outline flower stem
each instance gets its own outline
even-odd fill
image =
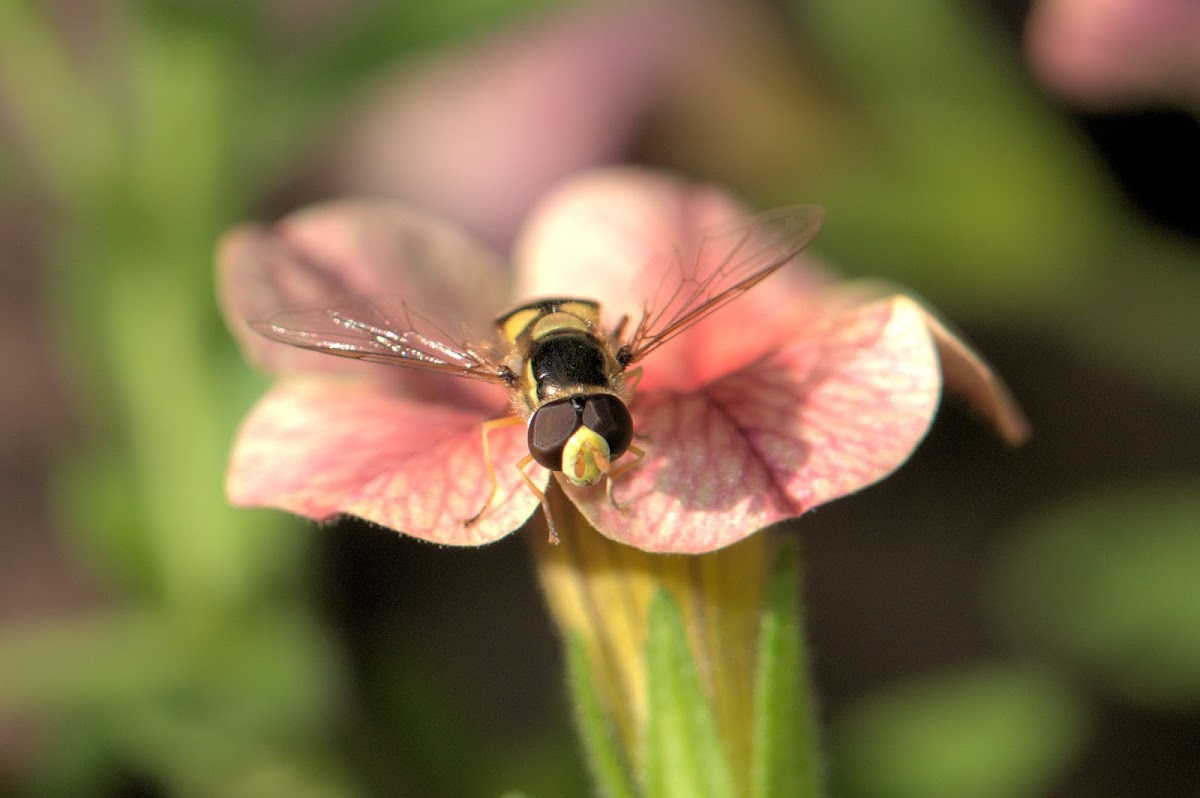
[[[564,638],[581,742],[600,796],[676,795],[669,786],[685,782],[694,795],[817,798],[822,794],[820,763],[797,603],[799,560],[794,543],[760,532],[728,548],[702,555],[655,555],[609,540],[592,527],[554,483],[548,493],[562,542],[548,545],[543,522],[535,522],[527,532],[551,615]],[[704,769],[688,768],[688,779],[679,780],[681,763],[702,760]],[[675,778],[664,781],[675,766]]]

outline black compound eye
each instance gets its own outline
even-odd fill
[[[626,452],[631,444],[633,433],[633,424],[631,416],[624,402],[616,396],[609,394],[598,394],[587,397],[581,418],[583,424],[603,437],[610,447],[609,458],[614,460]]]
[[[552,471],[561,471],[563,450],[567,442],[580,425],[578,403],[572,398],[546,403],[534,412],[528,427],[528,444],[530,452],[536,462]]]

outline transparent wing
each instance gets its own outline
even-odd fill
[[[645,304],[642,317],[627,342],[618,348],[618,359],[625,365],[636,362],[684,330],[744,293],[795,257],[814,237],[823,220],[824,210],[816,205],[797,205],[768,211],[707,231],[695,242],[681,244],[652,298]]]
[[[453,334],[432,320],[412,310],[401,299],[382,297],[349,297],[330,307],[280,312],[263,321],[251,322],[250,326],[262,335],[279,342],[310,350],[377,363],[448,373],[507,385],[513,379],[510,370],[498,363],[486,348],[472,342],[466,329]]]

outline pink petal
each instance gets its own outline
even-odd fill
[[[344,200],[318,205],[293,214],[272,227],[248,224],[225,235],[218,250],[218,279],[221,304],[231,330],[252,362],[267,370],[297,372],[363,370],[362,363],[306,351],[271,341],[248,328],[247,321],[266,319],[282,309],[301,309],[332,305],[347,294],[399,295],[415,310],[447,321],[446,328],[455,330],[459,321],[485,336],[491,334],[491,318],[509,299],[509,271],[498,256],[449,223],[397,203],[366,200]],[[414,387],[436,385],[435,396],[445,390],[458,391],[443,377],[375,368]]]
[[[1031,427],[1004,384],[978,354],[952,332],[933,314],[925,310],[925,320],[937,347],[945,387],[948,392],[961,396],[991,423],[1009,445],[1019,445],[1029,437]]]
[[[656,2],[576,9],[535,26],[526,26],[420,65],[372,99],[341,149],[347,156],[343,165],[349,190],[409,198],[462,223],[499,246],[506,247],[534,201],[555,181],[580,169],[623,157],[645,116],[657,100],[671,66],[694,32],[700,7],[693,3]]]
[[[670,292],[661,288],[679,273],[680,259],[690,267],[699,257],[718,260],[726,253],[712,248],[697,250],[703,235],[748,215],[750,211],[727,192],[712,186],[697,184],[645,169],[613,168],[585,173],[564,184],[537,207],[518,244],[519,293],[524,296],[573,296],[597,299],[603,306],[606,323],[613,326],[622,315],[629,315],[630,328],[640,320],[648,299]],[[663,387],[685,391],[748,364],[809,323],[818,311],[817,290],[828,282],[823,270],[799,258],[742,297],[685,332],[644,361],[643,391]]]
[[[887,475],[906,460],[926,432],[937,407],[941,385],[936,350],[922,309],[909,299],[899,296],[846,310],[832,319],[824,329],[811,331],[771,355],[694,393],[645,393],[636,400],[634,415],[638,433],[645,436],[646,460],[617,480],[615,494],[624,511],[613,510],[597,487],[567,490],[590,521],[607,536],[648,551],[698,553],[724,547],[766,526],[866,486]]]
[[[522,525],[539,505],[512,465],[527,454],[523,427],[498,428],[491,433],[490,442],[498,489],[489,508],[477,522],[467,527],[463,522],[484,507],[490,489],[481,440],[479,415],[449,407],[411,402],[369,381],[325,378],[281,382],[260,401],[239,431],[227,477],[227,491],[233,504],[279,508],[322,521],[344,512],[425,540],[451,545],[479,545],[498,539]],[[531,466],[531,477],[544,487],[549,477],[540,467]]]

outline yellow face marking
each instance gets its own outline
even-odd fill
[[[563,451],[562,472],[573,485],[584,486],[595,484],[608,469],[610,450],[608,444],[602,436],[589,428],[582,426],[568,439]],[[602,461],[606,467],[600,466]]]

